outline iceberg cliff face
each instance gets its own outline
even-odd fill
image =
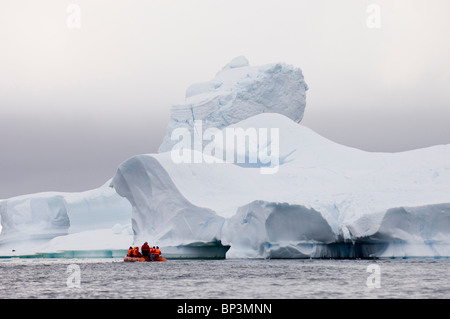
[[[386,246],[379,252],[379,256],[389,257],[428,256],[450,256],[450,203],[440,204],[411,207],[397,207],[389,209],[382,215],[381,221],[379,216],[373,216],[369,215],[362,218],[375,218],[378,222],[371,221],[371,224],[378,225],[378,229],[362,238],[365,242],[382,243]],[[355,232],[361,221],[357,221],[351,226],[355,228]],[[362,223],[367,225],[367,220]]]
[[[330,244],[336,240],[336,236],[328,223],[318,211],[301,205],[293,205],[286,203],[278,203],[259,201],[255,201],[249,204],[239,207],[236,214],[228,220],[223,229],[223,242],[231,244],[233,257],[251,257],[294,258],[311,257],[311,247],[316,244]]]
[[[45,251],[48,247],[51,251],[78,248],[83,249],[99,249],[98,242],[104,242],[109,239],[92,236],[90,232],[100,230],[109,229],[112,238],[117,231],[118,225],[125,225],[130,223],[131,213],[131,207],[128,201],[117,194],[107,183],[100,188],[80,193],[67,193],[51,192],[25,195],[3,200],[0,204],[0,214],[2,226],[0,236],[0,255],[9,255],[13,249],[20,254],[26,255]],[[63,244],[48,245],[52,240]],[[127,244],[132,240],[132,232],[128,237]],[[68,244],[72,239],[72,244]]]
[[[300,69],[281,63],[262,66],[250,66],[244,57],[237,57],[228,64],[209,82],[195,84],[189,87],[186,92],[186,99],[184,104],[173,106],[168,126],[168,133],[160,147],[159,152],[170,151],[175,143],[170,137],[175,128],[185,128],[193,132],[194,120],[202,120],[204,129],[212,127],[221,129],[258,114],[267,112],[283,114],[298,123],[302,120],[306,103],[306,92],[308,88]]]
[[[133,230],[136,242],[156,242],[161,246],[189,244],[200,242],[208,243],[219,240],[220,230],[225,218],[218,216],[213,210],[194,205],[185,198],[176,187],[167,173],[156,159],[151,156],[141,155],[127,161],[119,167],[112,183],[117,192],[128,199],[132,206],[132,220]]]
[[[55,236],[67,234],[70,226],[70,222],[67,211],[66,203],[63,196],[52,194],[43,194],[31,197],[20,198],[4,201],[0,205],[0,211],[2,226],[1,238],[12,240],[32,238],[51,238]]]

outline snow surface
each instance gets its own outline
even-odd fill
[[[16,197],[0,201],[1,232],[0,237],[0,255],[23,254],[97,250],[107,251],[126,249],[130,245],[140,245],[145,241],[177,256],[204,257],[224,253],[221,244],[231,246],[226,257],[263,258],[450,256],[450,145],[441,145],[400,153],[372,153],[334,143],[299,123],[304,115],[306,87],[301,70],[282,64],[273,64],[253,68],[244,57],[237,57],[224,67],[213,80],[191,86],[186,93],[186,104],[173,107],[168,132],[158,154],[137,155],[119,165],[115,176],[100,188],[80,193],[42,193]],[[231,128],[279,130],[279,153],[277,170],[272,174],[261,174],[262,163],[235,163],[211,157],[212,153],[199,153],[197,149],[188,152],[194,158],[201,158],[201,162],[177,163],[172,158],[170,132],[176,128],[185,127],[198,136],[201,132],[192,130],[194,120],[203,119],[203,131],[212,126],[224,131]],[[215,140],[207,145],[215,147],[215,157],[228,151],[229,145]],[[258,140],[257,152],[269,146]],[[246,160],[252,157],[254,150],[246,150],[244,156]]]

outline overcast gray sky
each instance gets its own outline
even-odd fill
[[[253,66],[275,62],[286,62],[302,69],[309,88],[303,124],[334,141],[366,150],[392,152],[450,143],[450,18],[450,3],[446,0],[272,0],[170,0],[130,1],[107,0],[1,0],[0,5],[0,198],[43,191],[82,191],[97,187],[113,176],[118,164],[136,154],[156,152],[164,136],[171,105],[183,101],[186,88],[193,83],[210,80],[227,63],[237,55],[245,55]],[[71,10],[73,2],[80,10],[80,28],[73,28],[75,11]],[[379,20],[373,20],[375,12],[371,4],[380,9]]]

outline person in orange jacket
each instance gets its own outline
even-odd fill
[[[148,257],[150,254],[150,248],[147,242],[145,242],[142,246],[141,248],[142,254],[144,257]]]
[[[142,256],[139,251],[139,247],[135,246],[137,247],[134,247],[133,252],[133,257],[140,257]]]
[[[158,258],[161,254],[161,252],[158,246],[157,246],[155,250],[155,257]]]
[[[127,256],[130,257],[134,256],[133,255],[133,248],[130,246],[127,252]]]
[[[153,247],[155,246],[151,247],[149,252],[150,259],[152,262],[155,257],[155,247]]]

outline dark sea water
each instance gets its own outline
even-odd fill
[[[373,298],[416,298],[445,299],[450,298],[450,259],[390,259],[368,260],[251,260],[236,259],[218,260],[172,260],[160,263],[125,263],[120,259],[0,259],[0,298],[38,298],[42,299],[67,298],[107,299],[112,298],[202,298],[288,299],[297,298],[348,298],[352,299]]]

